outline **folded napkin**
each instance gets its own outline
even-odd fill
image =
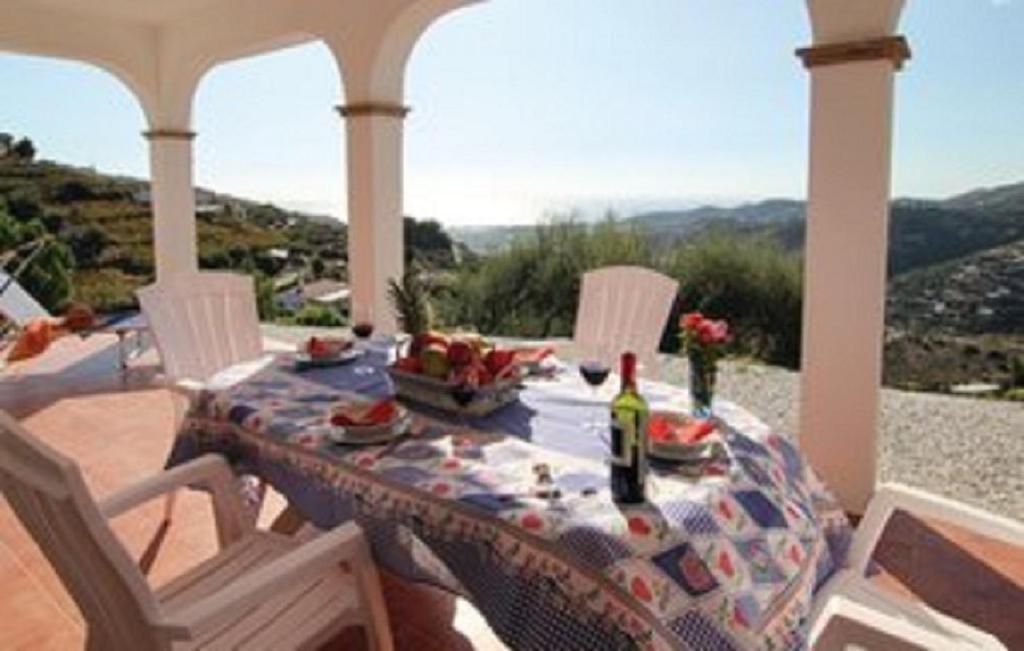
[[[398,414],[398,406],[392,398],[387,398],[371,403],[346,403],[335,406],[332,411],[330,420],[332,425],[343,427],[384,425],[393,422]]]

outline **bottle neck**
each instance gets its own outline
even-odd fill
[[[636,391],[636,358],[634,354],[627,352],[622,355],[621,360],[621,388],[623,392],[630,390]]]

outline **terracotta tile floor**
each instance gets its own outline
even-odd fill
[[[39,361],[0,372],[0,407],[21,420],[32,432],[80,462],[90,487],[99,497],[161,469],[173,432],[174,412],[169,392],[153,387],[156,368],[152,353],[140,358],[124,378],[117,370],[113,338],[94,336],[87,340],[63,339]],[[914,597],[997,635],[1011,649],[1024,649],[1024,553],[960,530],[900,515],[886,531],[875,557],[880,570],[877,580],[897,591]],[[0,650],[80,648],[84,636],[80,616],[55,575],[4,502],[0,501],[0,606]],[[419,651],[504,649],[471,605],[427,587],[413,585],[385,575],[383,581],[397,648]],[[200,494],[185,492],[179,498],[174,521],[158,549],[147,577],[156,586],[215,552],[215,542],[208,500]],[[155,501],[114,521],[112,526],[136,559],[143,555],[159,530],[162,504]],[[362,649],[360,631],[347,631],[327,649]],[[272,494],[262,519],[268,524],[283,507],[283,499]]]

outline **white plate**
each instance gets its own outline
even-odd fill
[[[335,443],[347,445],[375,445],[389,442],[400,437],[406,433],[411,424],[411,417],[407,411],[400,408],[398,416],[391,423],[384,425],[360,426],[332,426],[326,436]]]
[[[307,353],[303,352],[296,353],[295,358],[296,363],[303,366],[318,367],[324,367],[345,364],[361,357],[364,353],[363,349],[349,348],[334,356],[325,357],[325,356],[314,357]]]

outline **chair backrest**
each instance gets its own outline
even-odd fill
[[[23,327],[32,319],[50,317],[50,313],[13,278],[0,269],[0,313],[9,320],[19,327]]]
[[[153,595],[141,573],[110,529],[90,495],[76,464],[29,434],[4,412],[0,411],[0,488],[19,519],[32,536],[55,570],[78,606],[89,627],[90,648],[131,649],[156,649],[160,644],[148,622],[154,621],[157,607]]]
[[[173,381],[185,379],[204,381],[223,369],[240,362],[256,359],[263,353],[262,339],[256,305],[254,283],[251,277],[224,272],[200,272],[178,275],[137,290],[140,305],[161,356],[166,376]]]
[[[664,275],[641,267],[618,266],[598,269],[584,274],[575,325],[574,344],[577,350],[632,351],[644,362],[653,362],[665,327],[678,292],[678,282]]]

